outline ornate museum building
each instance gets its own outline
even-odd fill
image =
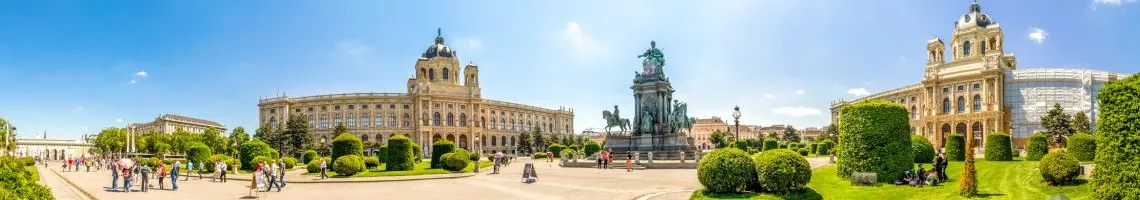
[[[351,93],[296,97],[282,96],[259,100],[259,122],[275,128],[285,124],[289,114],[300,115],[307,119],[311,131],[318,142],[332,143],[334,126],[342,123],[350,133],[357,135],[364,141],[383,142],[397,134],[405,135],[424,147],[424,153],[430,155],[430,148],[434,141],[441,139],[453,141],[460,147],[471,150],[478,141],[481,152],[502,151],[515,154],[518,134],[540,128],[543,133],[573,133],[574,112],[568,108],[550,109],[482,98],[479,83],[479,67],[473,64],[461,67],[455,51],[445,44],[443,36],[437,35],[434,42],[416,61],[413,69],[414,77],[407,79],[407,93]]]
[[[997,22],[981,10],[980,5],[975,2],[955,23],[953,33],[948,44],[936,37],[926,43],[927,62],[923,79],[918,83],[882,92],[851,101],[839,100],[831,104],[832,123],[836,123],[841,107],[850,103],[871,99],[881,99],[901,104],[910,111],[911,132],[927,137],[937,146],[941,147],[946,137],[953,133],[969,134],[980,144],[984,144],[984,134],[994,132],[1010,133],[1014,141],[1014,148],[1023,149],[1030,134],[1045,130],[1040,124],[1040,118],[1057,102],[1070,114],[1082,111],[1088,114],[1090,121],[1095,124],[1097,108],[1096,93],[1106,82],[1126,76],[1117,73],[1083,69],[1040,68],[1020,69],[1014,54],[1005,52],[1003,45],[1005,37]]]

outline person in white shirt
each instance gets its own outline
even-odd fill
[[[328,177],[326,172],[327,166],[326,160],[322,159],[320,165],[321,170],[320,175],[321,179],[327,179]]]

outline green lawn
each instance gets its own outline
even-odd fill
[[[979,198],[990,199],[1047,199],[1054,194],[1063,194],[1072,199],[1090,199],[1090,189],[1087,183],[1070,186],[1047,186],[1043,181],[1039,172],[1035,169],[1037,165],[1037,161],[991,161],[977,160],[976,165],[978,180]],[[962,169],[962,162],[951,162],[947,172],[951,180],[938,186],[916,187],[881,184],[874,186],[854,186],[848,181],[837,176],[837,168],[833,165],[814,170],[812,178],[808,185],[808,190],[804,193],[791,196],[785,199],[947,199],[965,199],[957,195],[957,181]],[[706,195],[695,193],[691,199],[783,199],[778,196],[768,194],[722,195]],[[929,163],[923,167],[929,170]]]
[[[453,172],[441,169],[430,169],[430,161],[425,161],[415,164],[414,170],[408,171],[385,171],[386,165],[382,165],[377,168],[369,170],[365,172],[358,173],[352,176],[340,176],[331,170],[326,172],[332,178],[370,177],[391,176],[429,175],[430,174],[449,174]],[[484,160],[480,162],[480,167],[485,168],[490,166],[494,163]],[[474,170],[474,165],[470,164],[462,172],[470,172]],[[319,176],[319,173],[306,173],[301,175],[314,176]]]

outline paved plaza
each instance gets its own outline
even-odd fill
[[[261,198],[266,199],[480,199],[617,199],[626,200],[647,197],[651,199],[687,199],[692,190],[700,188],[695,169],[662,169],[626,171],[622,169],[603,170],[594,168],[562,168],[543,161],[534,161],[539,177],[538,182],[531,184],[521,183],[522,164],[533,160],[524,158],[505,168],[501,174],[490,174],[490,168],[484,168],[478,176],[462,178],[423,180],[353,183],[290,183],[280,192],[261,193]],[[179,181],[179,191],[158,190],[156,181],[151,181],[153,188],[148,192],[138,192],[138,186],[133,187],[131,193],[126,193],[109,190],[111,171],[103,170],[96,172],[60,172],[59,168],[46,169],[57,172],[97,199],[161,199],[165,200],[186,199],[237,199],[248,198],[250,181],[231,180],[225,183],[214,182],[208,177],[200,180],[196,176],[187,181]],[[62,180],[41,167],[44,181],[60,199],[81,199],[80,194],[74,194]],[[298,175],[305,170],[293,170],[286,180],[314,179],[313,177]],[[826,163],[826,158],[811,158],[813,168]],[[244,174],[231,176],[248,176]]]

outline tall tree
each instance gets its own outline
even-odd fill
[[[710,141],[714,146],[716,148],[721,148],[725,147],[726,143],[726,135],[729,133],[718,130],[714,131],[710,136]]]
[[[799,142],[800,138],[796,131],[796,130],[793,126],[789,125],[787,125],[784,130],[783,135],[783,139],[787,141],[794,142]]]
[[[179,154],[185,153],[188,149],[191,142],[197,141],[196,136],[191,133],[186,131],[179,126],[172,135],[168,143],[171,149],[169,152]]]
[[[122,153],[125,149],[127,139],[125,130],[121,128],[110,127],[102,130],[96,137],[94,145],[97,148],[101,149],[102,152],[109,153]]]
[[[546,145],[549,144],[545,140],[541,132],[541,128],[537,128],[533,130],[532,135],[533,137],[534,135],[533,142],[533,146],[534,150],[539,151],[546,149]]]
[[[833,143],[837,143],[838,130],[835,124],[829,124],[826,129],[825,134],[827,135],[825,136],[829,141],[830,139]]]
[[[518,140],[516,144],[516,151],[528,154],[532,152],[533,146],[533,141],[531,137],[531,134],[526,132],[521,132],[523,133],[519,133]]]
[[[235,155],[237,152],[237,147],[244,143],[249,141],[250,137],[248,133],[246,133],[244,127],[235,127],[231,132],[229,136],[227,146],[229,146],[230,151],[231,155]]]
[[[279,149],[283,155],[286,155],[295,157],[299,157],[303,151],[310,148],[314,141],[314,136],[310,133],[306,118],[301,115],[297,114],[295,115],[291,115],[286,123],[286,128],[281,134],[283,146]]]
[[[217,129],[211,128],[207,128],[201,135],[201,142],[211,149],[213,153],[214,152],[221,153],[226,152],[228,145],[226,146],[227,140]]]
[[[348,131],[346,127],[345,127],[343,123],[337,123],[337,124],[334,128],[334,135],[339,135],[343,133],[347,133]]]
[[[1072,120],[1070,129],[1071,129],[1073,133],[1086,133],[1093,134],[1090,129],[1090,122],[1088,117],[1083,111],[1079,111],[1072,116]]]
[[[1063,147],[1065,143],[1065,137],[1073,135],[1072,129],[1070,129],[1070,116],[1064,112],[1063,108],[1057,103],[1043,116],[1040,119],[1042,126],[1049,131],[1050,139],[1050,143],[1056,147]]]

